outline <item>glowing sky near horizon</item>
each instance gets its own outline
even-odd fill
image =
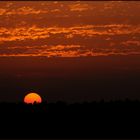
[[[140,2],[132,1],[90,1],[91,2],[85,1],[80,2],[76,1],[66,1],[38,2],[16,1],[10,2],[6,1],[0,3],[0,56],[35,56],[58,57],[69,57],[92,56],[98,56],[119,55],[140,54],[140,20],[139,16],[140,10]]]

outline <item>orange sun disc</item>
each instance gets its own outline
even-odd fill
[[[41,103],[42,101],[42,99],[39,94],[35,93],[31,93],[27,94],[24,98],[24,103],[30,104],[31,102],[31,104],[36,103]]]

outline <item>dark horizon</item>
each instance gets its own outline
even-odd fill
[[[140,125],[140,101],[133,101],[125,100],[127,101],[105,102],[79,103],[73,104],[65,104],[64,102],[52,103],[48,103],[50,104],[45,103],[30,105],[25,104],[21,103],[17,104],[18,103],[0,103],[0,125],[1,123],[0,130],[1,133],[0,138],[10,138],[14,139],[27,138],[34,139],[41,138],[39,139],[50,138],[55,138],[59,139],[68,138],[77,138],[75,139],[84,138],[102,138],[106,139],[119,138],[139,138],[140,136],[138,127],[135,127]]]

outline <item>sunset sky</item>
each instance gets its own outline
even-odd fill
[[[138,80],[140,77],[140,18],[140,2],[136,1],[57,1],[2,1],[0,4],[0,63],[1,67],[0,76],[0,88],[1,90],[0,101],[9,101],[22,100],[23,96],[26,93],[32,91],[39,92],[43,94],[42,96],[50,98],[50,101],[63,100],[69,100],[73,101],[82,100],[90,100],[107,98],[108,99],[117,99],[129,97],[139,98],[140,97],[136,92],[140,90],[140,86]],[[123,86],[123,94],[118,91],[113,93],[114,89],[122,89]],[[128,91],[135,91],[135,93],[131,93],[127,94]],[[105,89],[107,93],[103,93]],[[107,83],[111,84],[108,87]],[[121,85],[125,83],[127,85]],[[101,91],[98,89],[104,89]]]
[[[139,16],[140,10],[140,3],[132,1],[131,2],[127,1],[118,1],[114,2],[110,1],[106,2],[93,1],[87,2],[88,1],[77,2],[72,1],[66,2],[68,1],[39,2],[35,1],[29,2],[15,1],[17,2],[1,2],[0,5],[0,56],[28,56],[65,57],[93,56],[98,56],[119,55],[140,54],[140,20]]]

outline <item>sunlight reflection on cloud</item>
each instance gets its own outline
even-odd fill
[[[78,1],[74,1],[65,2],[61,1],[45,2],[32,2],[30,1],[27,5],[27,2],[10,2],[6,1],[8,2],[0,3],[0,56],[35,56],[58,57],[70,57],[93,56],[98,56],[102,55],[106,56],[111,55],[119,55],[140,54],[140,42],[139,38],[140,34],[140,19],[139,21],[140,4],[136,2],[109,1],[107,2],[104,1],[100,2],[83,1],[83,2]]]

